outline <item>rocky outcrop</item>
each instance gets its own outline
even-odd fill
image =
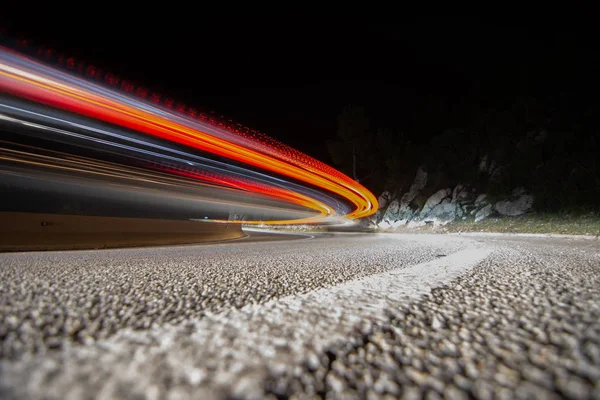
[[[472,196],[471,192],[468,191],[466,186],[459,184],[454,189],[452,193],[452,198],[451,202],[454,203],[462,204],[468,201]]]
[[[428,216],[433,209],[435,207],[439,204],[451,194],[451,189],[441,189],[428,198],[420,213],[421,216],[424,217]]]
[[[415,216],[415,211],[410,206],[411,203],[420,193],[427,183],[427,173],[420,167],[416,173],[414,180],[407,193],[404,194],[399,198],[392,199],[390,192],[383,192],[379,198],[380,206],[380,211],[370,220],[381,228],[385,229],[394,228],[403,225],[412,220]]]
[[[460,184],[452,188],[441,189],[429,196],[422,206],[418,206],[419,201],[415,200],[421,193],[425,187],[427,173],[421,170],[417,174],[415,181],[407,194],[394,198],[386,191],[380,197],[380,203],[385,205],[385,211],[380,211],[383,216],[374,224],[381,229],[392,230],[402,227],[410,228],[426,225],[440,226],[456,220],[472,220],[477,223],[493,215],[510,216],[515,216],[523,214],[532,208],[534,200],[533,196],[527,193],[522,189],[516,189],[509,198],[494,202],[490,201],[489,196],[484,193],[477,194],[469,185]]]
[[[402,208],[408,207],[408,206],[422,190],[425,186],[427,182],[428,175],[421,167],[417,170],[415,178],[408,192],[401,197],[400,204]]]
[[[523,214],[531,209],[534,203],[534,199],[532,195],[525,194],[524,189],[516,189],[513,193],[513,199],[504,200],[497,202],[494,207],[497,212],[501,215],[506,216],[518,216]]]
[[[387,225],[396,227],[404,224],[410,220],[414,217],[414,211],[408,207],[401,207],[399,200],[396,199],[391,202],[387,208],[383,217],[382,223]]]
[[[458,205],[454,203],[440,203],[430,210],[426,218],[426,220],[432,221],[435,225],[442,225],[455,220],[457,217],[457,213]]]
[[[383,217],[383,221],[394,222],[398,217],[400,208],[400,204],[398,199],[393,199],[395,200],[391,201],[387,208]]]
[[[485,219],[490,216],[493,212],[493,208],[492,204],[487,204],[482,208],[476,211],[475,216],[475,222],[479,222]]]
[[[479,194],[474,202],[474,205],[477,206],[483,204],[487,204],[487,194]]]
[[[393,197],[391,193],[385,190],[378,198],[379,209],[374,215],[369,218],[369,223],[375,226],[382,221],[386,211],[391,202]]]

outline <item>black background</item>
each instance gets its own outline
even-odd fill
[[[172,96],[188,105],[208,107],[329,163],[325,140],[335,137],[337,116],[346,104],[365,105],[375,125],[409,128],[413,115],[430,112],[431,125],[428,132],[419,131],[417,140],[426,140],[445,128],[458,126],[482,105],[500,107],[521,94],[572,91],[591,101],[597,96],[598,72],[597,30],[593,18],[536,16],[503,18],[478,16],[448,16],[390,17],[389,13],[367,16],[286,12],[271,14],[197,12],[178,3],[179,10],[173,14],[147,16],[104,6],[83,14],[69,12],[50,14],[42,11],[24,14],[4,14],[0,23],[6,34],[20,35],[116,73],[137,83]],[[443,99],[444,108],[431,112],[426,106],[431,98]]]

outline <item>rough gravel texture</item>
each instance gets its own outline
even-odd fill
[[[434,259],[438,255],[458,250],[465,245],[462,241],[433,242],[428,246],[418,246],[412,241],[384,240],[380,238],[353,235],[342,240],[326,238],[310,241],[308,237],[292,241],[226,244],[211,246],[192,246],[96,251],[0,254],[0,319],[1,357],[12,358],[24,353],[36,353],[61,347],[65,340],[84,344],[108,337],[123,328],[147,329],[153,325],[184,322],[189,319],[202,317],[206,311],[214,312],[251,303],[263,303],[269,300],[331,286],[364,276]]]
[[[7,398],[309,398],[600,398],[600,246],[596,240],[475,237],[433,235],[347,236],[298,241],[135,250],[0,255],[0,302],[2,354],[0,365],[0,397]]]
[[[420,301],[389,310],[388,321],[362,329],[346,342],[330,347],[317,365],[304,364],[302,373],[286,370],[286,376],[271,380],[267,391],[278,396],[296,394],[332,394],[336,397],[353,398],[391,396],[465,399],[472,397],[484,399],[499,398],[511,399],[570,398],[577,399],[600,398],[600,246],[583,241],[581,247],[558,242],[548,246],[542,241],[520,243],[516,241],[505,243],[469,274],[431,292]]]

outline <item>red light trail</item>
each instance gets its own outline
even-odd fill
[[[346,200],[353,208],[343,217],[350,219],[366,217],[377,211],[378,205],[375,196],[367,189],[346,175],[300,152],[266,137],[256,138],[232,133],[230,129],[224,129],[218,124],[190,119],[125,93],[117,92],[77,77],[58,71],[24,56],[0,49],[0,91],[39,103],[78,114],[182,145],[290,178],[336,195]],[[304,194],[255,182],[250,179],[211,176],[179,171],[179,175],[278,198],[317,211],[318,216],[296,220],[279,220],[265,222],[273,224],[307,223],[320,222],[323,218],[339,216],[332,206]],[[126,85],[125,92],[131,93],[135,88]],[[247,223],[258,223],[258,221],[243,221]],[[185,111],[185,106],[180,106],[181,111]],[[190,116],[196,113],[186,112]]]

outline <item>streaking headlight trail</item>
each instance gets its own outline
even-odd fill
[[[246,224],[282,224],[337,223],[369,216],[377,211],[378,205],[375,196],[359,183],[331,167],[268,137],[229,121],[224,121],[180,104],[114,76],[70,59],[63,60],[68,69],[83,71],[80,76],[51,66],[23,53],[0,46],[0,128],[16,135],[5,135],[0,142],[0,162],[11,167],[4,170],[10,176],[26,175],[22,168],[66,173],[97,180],[119,180],[119,185],[145,184],[147,190],[171,191],[191,197],[196,193],[205,204],[213,203],[214,209],[223,209],[225,203],[230,211],[239,204],[241,213],[251,217],[241,221],[233,221],[231,217],[210,218],[216,222],[242,222]],[[55,144],[58,148],[46,149],[30,144],[32,139]],[[21,142],[14,137],[27,137],[30,141]],[[260,214],[252,213],[248,209],[260,209]]]

